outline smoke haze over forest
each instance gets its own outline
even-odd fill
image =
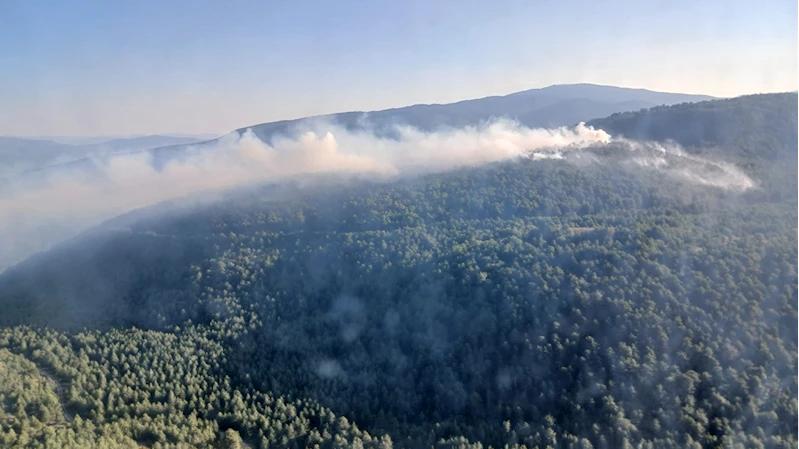
[[[144,151],[89,157],[85,166],[57,165],[6,179],[0,190],[0,262],[7,265],[124,212],[180,197],[289,178],[296,175],[331,172],[391,177],[441,171],[464,166],[473,166],[523,157],[535,159],[562,159],[576,165],[617,166],[632,170],[650,170],[664,173],[691,184],[741,191],[755,187],[757,183],[731,163],[705,159],[685,152],[678,143],[661,143],[615,138],[606,132],[581,123],[575,126],[550,129],[530,129],[507,119],[494,119],[477,126],[426,132],[409,126],[393,126],[393,138],[379,137],[368,129],[352,131],[318,120],[303,121],[288,135],[276,135],[270,144],[263,142],[250,130],[236,131],[209,143],[170,148],[167,161],[157,165],[152,152]]]
[[[56,1],[2,0],[0,15],[0,449],[795,449],[799,443],[799,233],[799,45],[796,0],[610,1],[422,1],[336,2]]]

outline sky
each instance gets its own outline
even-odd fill
[[[352,110],[375,110],[420,103],[443,103],[560,84],[583,82],[728,97],[751,93],[798,90],[797,0],[670,0],[537,0],[399,0],[273,1],[149,0],[127,1],[87,0],[0,0],[0,135],[33,136],[115,136],[163,133],[218,134],[257,123]]]

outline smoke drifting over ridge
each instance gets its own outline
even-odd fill
[[[319,123],[297,131],[297,137],[275,137],[269,145],[250,131],[232,133],[209,145],[189,146],[174,150],[180,154],[158,167],[150,152],[115,155],[93,162],[92,177],[85,172],[51,168],[33,182],[6,182],[0,191],[0,270],[32,253],[43,249],[104,220],[134,209],[192,194],[275,180],[295,175],[328,172],[370,173],[390,177],[407,174],[441,171],[462,166],[472,166],[523,157],[538,159],[561,159],[576,164],[615,164],[631,168],[657,170],[689,183],[741,191],[755,186],[754,181],[733,166],[688,155],[678,146],[613,138],[606,132],[580,124],[574,128],[530,129],[510,121],[501,120],[474,127],[425,132],[409,127],[396,127],[396,138],[381,138],[368,131],[353,132]]]

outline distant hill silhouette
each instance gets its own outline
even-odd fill
[[[269,141],[274,135],[291,133],[294,129],[309,120],[339,126],[351,131],[371,128],[379,134],[390,135],[394,125],[406,125],[429,131],[444,127],[458,128],[477,124],[492,118],[509,118],[529,127],[558,127],[609,115],[618,112],[633,111],[660,105],[668,105],[714,99],[709,96],[658,92],[642,89],[636,89],[590,84],[573,84],[569,85],[556,85],[544,88],[527,90],[503,96],[493,96],[447,104],[422,104],[378,111],[364,112],[357,111],[332,114],[302,119],[278,121],[241,128],[239,132],[250,128],[261,140]]]
[[[188,137],[161,135],[150,135],[137,137],[112,139],[104,141],[89,143],[64,143],[46,139],[10,137],[0,137],[0,178],[22,172],[30,171],[34,172],[47,171],[49,166],[55,166],[59,169],[74,166],[76,162],[80,165],[86,165],[88,156],[100,156],[106,154],[146,151],[159,147],[174,145],[185,145],[199,142],[203,139]]]
[[[92,146],[101,149],[108,149],[114,151],[137,151],[155,148],[163,146],[189,144],[195,143],[203,140],[192,137],[188,137],[165,135],[150,135],[146,136],[127,138],[120,138],[98,143]]]
[[[235,130],[240,133],[250,128],[262,141],[269,142],[277,135],[292,136],[310,127],[318,131],[334,126],[352,131],[369,130],[382,137],[394,137],[396,125],[410,126],[426,131],[477,125],[493,118],[509,118],[529,127],[551,127],[566,126],[619,112],[634,111],[650,107],[708,100],[713,96],[657,92],[644,89],[636,89],[588,84],[556,85],[539,89],[533,89],[502,96],[494,96],[445,104],[423,104],[371,112],[354,111],[253,125]],[[95,172],[104,155],[116,152],[148,151],[152,154],[154,167],[160,167],[170,160],[181,157],[190,146],[215,144],[218,138],[201,142],[189,137],[159,136],[148,136],[126,139],[118,139],[90,145],[72,146],[46,141],[30,141],[44,144],[25,143],[31,148],[41,145],[45,148],[54,148],[46,154],[71,154],[64,165],[52,166],[55,156],[36,160],[22,167],[32,170],[17,177],[16,183],[30,177],[38,180],[55,170],[85,170],[88,176]],[[14,151],[4,151],[0,140],[0,158],[9,157]],[[0,178],[9,175],[0,171]],[[18,156],[27,161],[27,156]]]

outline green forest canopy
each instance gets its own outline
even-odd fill
[[[619,136],[678,141],[688,150],[738,164],[761,184],[744,194],[687,184],[651,171],[634,172],[612,167],[578,168],[564,161],[520,160],[382,183],[331,178],[312,184],[288,182],[240,192],[213,204],[152,214],[145,211],[122,217],[0,275],[0,376],[1,384],[0,445],[27,447],[431,447],[617,448],[622,447],[794,447],[797,443],[797,323],[796,94],[776,94],[680,105],[615,115],[591,123]]]

